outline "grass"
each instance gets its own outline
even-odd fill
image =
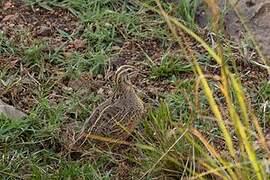
[[[170,55],[166,54],[164,54],[164,57],[162,57],[160,64],[157,65],[157,64],[150,66],[150,75],[154,77],[153,78],[163,77],[168,78],[180,73],[185,73],[192,72],[192,65],[190,64],[181,64],[183,61],[183,59],[179,59],[179,57],[170,57]]]
[[[185,0],[175,4],[149,0],[144,3],[114,0],[96,0],[92,1],[78,0],[56,1],[26,0],[28,6],[44,8],[43,12],[50,12],[59,8],[64,9],[67,17],[70,12],[80,28],[71,31],[56,28],[53,37],[45,38],[35,38],[27,28],[11,38],[4,33],[0,33],[0,91],[1,99],[29,113],[27,118],[19,120],[11,120],[1,115],[0,128],[0,177],[4,179],[25,178],[41,179],[45,178],[54,179],[109,179],[113,177],[151,179],[181,178],[200,179],[238,179],[267,179],[267,160],[269,153],[265,143],[264,133],[268,126],[269,118],[269,84],[266,79],[258,82],[255,90],[245,85],[241,78],[244,72],[238,71],[238,59],[243,47],[222,36],[223,32],[218,29],[214,38],[221,48],[212,49],[209,41],[198,35],[200,32],[195,20],[196,9],[201,2]],[[149,108],[147,115],[133,135],[131,142],[116,150],[110,146],[106,149],[94,144],[81,159],[65,149],[62,128],[70,122],[83,122],[91,113],[94,107],[107,97],[106,88],[114,86],[106,81],[104,77],[113,57],[121,57],[121,53],[129,55],[125,58],[143,68],[147,75],[142,81],[153,82],[144,87],[146,95],[153,96],[151,89],[157,89],[154,95],[159,101],[158,106]],[[100,75],[105,84],[95,88],[86,86],[86,91],[83,83],[77,87],[73,87],[67,82],[79,79],[83,73],[92,76],[91,83],[98,82]],[[69,47],[78,39],[86,41],[85,48],[69,50]],[[156,42],[158,47],[143,46],[143,42]],[[54,46],[57,38],[62,39],[60,43]],[[138,50],[143,56],[135,56]],[[196,46],[189,46],[190,41]],[[132,46],[125,45],[128,41]],[[197,46],[202,46],[203,52]],[[260,145],[254,148],[256,142]],[[162,93],[160,88],[166,89]],[[8,62],[14,62],[13,66]]]

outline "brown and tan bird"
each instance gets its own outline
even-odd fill
[[[134,88],[129,79],[130,75],[139,71],[132,66],[124,65],[117,69],[115,76],[115,82],[116,88],[114,92],[112,97],[111,97],[101,104],[95,109],[91,115],[85,122],[78,140],[81,141],[84,136],[82,145],[87,139],[87,134],[100,135],[98,136],[107,137],[119,140],[125,140],[129,137],[131,132],[134,130],[142,118],[142,117],[145,112],[144,105],[143,101],[138,97]]]

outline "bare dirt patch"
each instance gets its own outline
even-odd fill
[[[30,36],[29,39],[31,39],[34,37],[56,37],[57,30],[61,30],[71,34],[78,26],[76,19],[73,15],[71,15],[69,11],[60,8],[56,8],[52,11],[45,10],[39,7],[31,7],[26,5],[21,1],[7,1],[2,3],[2,7],[3,9],[0,13],[0,28],[8,37],[13,39],[17,39],[18,33],[20,31],[28,31]],[[7,3],[12,5],[5,9]]]

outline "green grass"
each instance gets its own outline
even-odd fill
[[[169,19],[175,28],[188,34],[209,53],[202,53],[186,46],[182,40],[179,45],[175,34],[171,33],[155,2],[151,0],[146,1],[142,4],[131,1],[109,0],[74,0],[58,1],[26,0],[29,6],[44,8],[46,12],[61,8],[72,14],[80,27],[72,33],[59,29],[55,29],[54,37],[44,38],[34,38],[27,28],[17,32],[15,40],[0,32],[0,67],[5,67],[0,70],[0,98],[30,114],[25,119],[12,120],[0,116],[0,178],[5,179],[23,178],[38,179],[110,179],[118,176],[123,164],[127,165],[129,178],[146,178],[150,179],[175,178],[215,179],[219,177],[226,179],[234,179],[238,175],[244,178],[259,179],[260,173],[254,170],[258,165],[264,176],[264,160],[268,153],[262,148],[255,152],[252,146],[253,142],[261,140],[255,123],[266,127],[269,122],[269,99],[270,89],[267,80],[258,81],[259,86],[255,89],[242,88],[230,71],[242,77],[242,72],[237,71],[237,60],[244,47],[221,36],[217,36],[223,43],[223,54],[221,55],[209,47],[209,42],[196,36],[195,32],[200,33],[195,21],[196,9],[201,1],[184,0],[177,4],[161,3],[165,10],[177,19]],[[159,105],[148,109],[147,115],[134,134],[130,143],[137,146],[124,146],[119,150],[102,148],[93,143],[83,158],[78,158],[63,147],[64,141],[61,129],[68,122],[83,122],[106,96],[99,93],[102,89],[90,90],[85,96],[82,92],[83,88],[71,89],[66,81],[79,79],[81,74],[91,74],[95,80],[100,75],[104,76],[112,58],[117,57],[121,52],[114,50],[115,47],[123,48],[127,42],[141,44],[148,41],[155,41],[161,51],[149,46],[151,52],[144,51],[136,63],[144,67],[146,75],[143,80],[157,84],[155,95],[159,101]],[[77,39],[83,39],[86,43],[84,50],[77,49],[68,50],[68,46]],[[245,106],[250,103],[254,109],[254,116],[258,116],[258,121],[254,120],[246,111],[251,109]],[[59,38],[63,40],[56,48],[49,48],[54,44],[53,38]],[[165,93],[158,90],[165,84],[172,87],[172,91],[164,87]],[[249,96],[249,89],[253,93],[248,103],[242,95]],[[245,122],[246,118],[250,121],[251,128],[247,129]],[[219,68],[223,60],[226,65],[224,70]],[[239,158],[235,158],[232,148],[238,153]],[[196,52],[190,54],[186,53],[186,48]],[[145,4],[157,9],[154,13]],[[179,47],[184,47],[180,52],[174,53]],[[237,143],[244,143],[240,150]],[[15,66],[10,66],[10,62],[16,62]],[[151,90],[152,84],[145,91]],[[112,87],[113,83],[105,82]],[[154,92],[143,92],[148,95]],[[233,141],[234,147],[229,142]],[[203,74],[207,75],[204,80]],[[159,57],[154,56],[159,53]]]
[[[157,66],[156,64],[151,66],[150,67],[150,75],[154,77],[153,78],[163,77],[168,78],[181,73],[187,73],[192,72],[192,65],[190,64],[185,64],[183,63],[185,60],[178,57],[170,57],[170,55],[165,53],[161,60],[161,61]]]

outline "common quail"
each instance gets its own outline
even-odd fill
[[[92,134],[101,136],[105,137],[114,138],[120,140],[125,140],[129,137],[131,132],[133,131],[140,121],[145,111],[143,101],[138,97],[134,88],[129,79],[129,75],[136,73],[136,69],[132,66],[127,65],[123,65],[116,70],[115,77],[115,82],[116,88],[112,96],[96,108],[91,115],[85,122],[82,129],[81,133],[78,139],[84,137],[84,143],[86,139],[85,134]]]

